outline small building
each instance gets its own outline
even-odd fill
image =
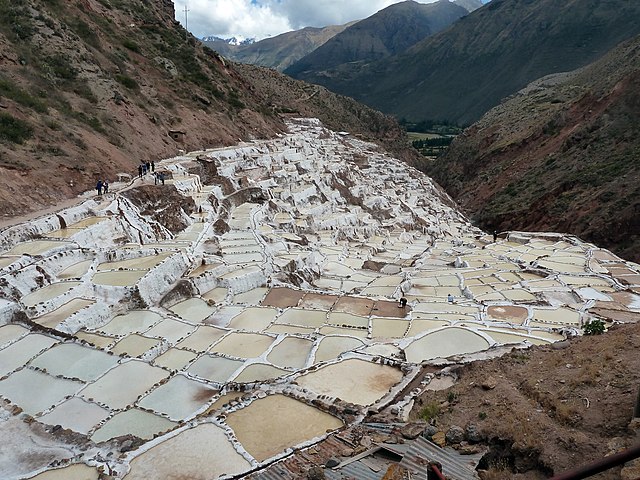
[[[184,141],[184,137],[186,136],[186,132],[178,130],[169,130],[169,136],[175,141],[179,143],[183,143]]]

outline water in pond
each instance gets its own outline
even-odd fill
[[[145,332],[145,336],[163,338],[172,343],[174,343],[186,337],[196,329],[196,327],[183,322],[171,319],[165,319]]]
[[[83,464],[76,464],[66,467],[49,470],[33,477],[29,480],[99,480],[99,473],[97,469]]]
[[[261,287],[259,288],[255,288],[249,291],[239,294],[234,295],[233,300],[234,303],[252,305],[259,305],[265,296],[268,290],[269,289]]]
[[[119,359],[117,356],[110,355],[102,351],[82,346],[72,343],[59,344],[41,354],[32,361],[30,365],[46,369],[49,374],[63,376],[67,378],[78,378],[84,381],[89,381],[94,380],[100,376],[109,369],[116,365]]]
[[[315,328],[321,326],[327,322],[327,312],[320,310],[306,310],[295,308],[289,308],[282,313],[277,319],[277,324],[291,324],[306,327],[311,327]]]
[[[265,332],[270,333],[278,334],[282,333],[289,334],[306,334],[308,335],[313,333],[315,329],[313,328],[301,327],[289,325],[281,325],[275,324],[266,329]]]
[[[236,357],[245,358],[251,358],[258,357],[266,351],[273,341],[272,337],[265,335],[250,333],[244,333],[232,332],[211,348],[212,352],[220,353]]]
[[[123,412],[118,413],[102,425],[99,429],[95,431],[91,438],[95,443],[106,441],[112,438],[124,435],[131,434],[143,439],[148,440],[158,433],[168,431],[178,424],[165,418],[136,408],[132,408]]]
[[[53,311],[40,316],[34,319],[33,321],[38,324],[49,328],[54,328],[56,327],[70,316],[87,307],[94,304],[95,300],[89,300],[81,298],[75,298]]]
[[[199,298],[190,298],[172,306],[169,309],[184,319],[193,322],[200,323],[216,311],[216,306],[211,306],[205,301]]]
[[[406,335],[408,337],[412,337],[424,332],[437,329],[451,324],[447,321],[443,320],[437,320],[415,319],[411,321],[411,325],[409,330]]]
[[[367,328],[369,324],[369,318],[342,312],[330,312],[328,318],[328,323],[332,325],[345,326]]]
[[[38,334],[30,334],[0,350],[0,377],[5,375],[22,366],[29,360],[40,352],[59,342],[47,336]]]
[[[22,297],[20,301],[24,305],[28,307],[32,307],[42,302],[46,302],[69,291],[80,284],[79,282],[57,282],[39,289]]]
[[[272,395],[261,399],[255,400],[248,406],[227,415],[226,423],[232,428],[236,436],[243,446],[257,461],[261,462],[289,448],[325,435],[327,431],[335,430],[343,426],[343,422],[337,418],[310,406],[304,403],[283,395]]]
[[[97,334],[81,331],[74,334],[77,338],[85,341],[97,347],[102,348],[107,348],[116,341],[116,338]]]
[[[101,263],[97,268],[98,271],[126,269],[137,270],[148,270],[156,266],[171,255],[171,253],[163,253],[161,254],[148,256],[123,260],[119,261]]]
[[[120,271],[104,271],[95,273],[92,280],[94,284],[109,286],[134,286],[147,272],[147,270],[122,270]]]
[[[16,340],[21,337],[30,332],[30,330],[26,328],[19,325],[10,324],[6,325],[0,326],[0,347],[8,343]]]
[[[365,339],[368,335],[367,329],[345,328],[330,326],[326,326],[319,329],[319,333],[323,335],[347,335]]]
[[[409,327],[409,321],[379,318],[374,318],[372,321],[372,338],[402,338]]]
[[[130,334],[121,340],[109,350],[115,354],[120,355],[125,354],[131,357],[137,357],[148,351],[150,349],[161,343],[161,340],[154,338],[150,338],[136,334]]]
[[[246,309],[238,315],[232,319],[228,326],[230,328],[253,331],[261,331],[267,328],[269,324],[273,321],[278,311],[274,308],[258,307],[251,307]]]
[[[233,448],[222,428],[210,423],[205,423],[184,431],[153,447],[132,460],[130,464],[130,472],[125,476],[126,480],[170,479],[186,478],[192,480],[211,480],[223,475],[237,475],[251,468],[251,464]]]
[[[185,339],[176,345],[177,347],[192,350],[198,352],[203,352],[216,342],[228,332],[226,331],[215,327],[203,325],[198,327],[194,332]]]
[[[66,280],[64,279],[78,278],[82,277],[86,273],[88,272],[89,268],[93,262],[93,259],[76,263],[68,267],[62,271],[57,275],[59,279]]]
[[[153,360],[154,364],[158,366],[167,368],[171,370],[180,370],[191,361],[196,358],[197,354],[190,351],[177,348],[171,348],[164,353]]]
[[[243,361],[229,359],[224,357],[220,357],[208,355],[204,355],[194,362],[187,370],[188,373],[214,382],[225,383],[235,371],[239,369],[243,365]]]
[[[270,362],[278,366],[299,369],[305,366],[307,360],[310,352],[313,345],[313,341],[295,337],[286,337],[275,346],[268,355],[267,358]]]
[[[151,366],[144,362],[138,361],[130,361],[117,366],[102,377],[82,390],[81,394],[84,398],[93,399],[114,409],[119,409],[133,403],[139,395],[147,391],[156,383],[168,376],[169,372],[160,368]]]
[[[4,380],[0,381],[0,395],[11,400],[14,403],[18,405],[28,414],[33,415],[51,407],[59,402],[67,396],[75,394],[83,385],[82,383],[53,377],[44,373],[35,371],[28,368],[23,369],[14,373]],[[33,392],[38,392],[36,396]]]
[[[473,353],[487,349],[490,345],[488,341],[480,335],[465,328],[449,327],[428,334],[414,341],[405,348],[406,360],[413,363],[419,363],[425,360],[437,358],[445,358],[454,355]]]
[[[267,364],[255,363],[244,368],[237,377],[233,378],[233,381],[237,383],[248,383],[260,381],[265,381],[277,378],[281,376],[290,374],[292,372]]]
[[[297,378],[295,383],[318,394],[323,394],[342,399],[348,402],[360,405],[369,405],[377,401],[389,392],[390,388],[400,382],[403,376],[402,372],[397,368],[357,359],[349,359],[326,366]]]
[[[170,419],[179,421],[190,416],[213,398],[217,391],[197,381],[189,379],[182,375],[176,375],[166,383],[158,387],[140,401],[137,405],[167,415]]]
[[[19,243],[11,249],[2,253],[6,255],[40,255],[56,247],[72,245],[70,242],[42,240],[38,240],[36,241]]]
[[[124,335],[135,332],[140,333],[145,331],[157,323],[162,320],[162,316],[154,312],[143,310],[135,310],[127,313],[123,315],[119,315],[115,317],[107,324],[97,329],[99,331],[111,335]]]
[[[88,402],[77,397],[74,397],[62,403],[56,407],[50,412],[38,418],[40,422],[50,425],[60,425],[64,428],[69,429],[83,434],[87,434],[91,430],[110,415],[110,411],[94,403]]]

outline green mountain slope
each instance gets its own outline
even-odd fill
[[[473,122],[502,99],[544,75],[560,71],[569,71],[592,62],[622,41],[640,33],[640,3],[627,0],[495,0],[463,18],[446,30],[427,38],[401,54],[375,62],[341,65],[336,68],[319,71],[314,80],[336,92],[349,96],[381,110],[413,121],[446,119],[464,124]]]
[[[568,74],[552,75],[537,81],[489,112],[454,141],[447,155],[428,166],[427,170],[471,215],[480,226],[490,229],[548,230],[569,232],[600,245],[610,248],[626,258],[640,262],[640,92],[640,36],[636,36],[587,67]]]

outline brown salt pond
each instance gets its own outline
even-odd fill
[[[518,324],[520,325],[527,320],[529,313],[525,307],[517,306],[494,306],[496,305],[487,307],[487,318],[500,321],[505,321],[514,324]]]
[[[186,478],[190,480],[209,480],[217,478],[223,475],[237,475],[251,468],[251,464],[233,448],[223,429],[214,424],[207,423],[182,431],[176,435],[162,442],[139,455],[131,461],[129,473],[125,476],[126,480],[173,479]]]
[[[297,305],[304,295],[304,292],[284,287],[276,288],[271,289],[262,302],[262,306],[269,306],[281,308],[292,307]]]
[[[348,359],[337,363],[331,364],[297,378],[295,383],[316,393],[342,399],[348,402],[364,406],[372,404],[386,395],[390,389],[402,380],[404,374],[397,368],[358,359]]]
[[[226,422],[233,430],[236,436],[243,446],[258,462],[262,462],[289,448],[325,435],[327,431],[335,430],[343,426],[343,422],[339,419],[299,401],[283,395],[273,395],[261,399],[255,400],[248,406],[227,415]]]
[[[99,472],[95,468],[82,464],[76,464],[67,467],[49,470],[29,479],[30,480],[99,480]]]

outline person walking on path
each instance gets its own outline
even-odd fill
[[[103,190],[104,194],[107,194],[109,190],[109,184],[107,180],[105,179],[103,182]]]
[[[138,177],[141,178],[142,178],[143,172],[142,164],[141,163],[138,167]]]
[[[165,176],[163,172],[160,172],[159,174],[159,178],[162,183],[163,186],[165,183]]]
[[[151,163],[151,171],[154,172],[155,172],[155,164],[153,160]]]
[[[96,185],[97,194],[99,195],[103,195],[102,194],[103,183],[102,180],[98,180],[97,184]]]

